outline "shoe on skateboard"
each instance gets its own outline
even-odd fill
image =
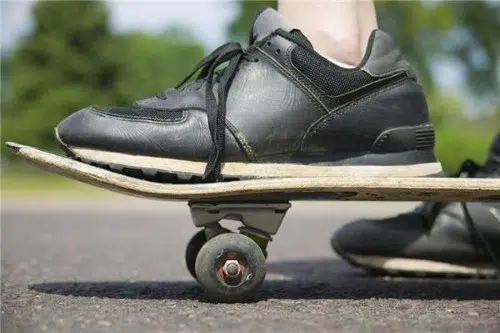
[[[188,173],[206,181],[278,177],[359,176],[426,176],[440,174],[441,166],[434,156],[434,130],[430,122],[425,98],[412,70],[389,35],[380,30],[373,31],[363,60],[355,69],[340,67],[320,56],[301,32],[288,25],[278,12],[268,8],[256,15],[251,31],[247,50],[235,43],[225,44],[201,61],[179,87],[137,102],[131,106],[91,106],[76,112],[61,122],[55,130],[56,140],[69,156],[84,162],[112,168],[116,172],[130,171],[138,177],[153,172],[166,176]],[[228,64],[223,70],[216,72],[217,67]],[[188,81],[198,71],[197,80]]]
[[[500,206],[498,202],[476,202],[460,203],[424,202],[413,211],[390,218],[373,220],[366,219],[353,222],[343,227],[335,233],[331,240],[332,247],[339,255],[351,263],[371,271],[387,274],[418,275],[475,276],[487,277],[498,276],[500,265]],[[500,178],[500,135],[498,135],[491,149],[488,160],[484,166],[480,167],[470,161],[463,162],[460,175],[475,178]]]

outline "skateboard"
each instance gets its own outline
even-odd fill
[[[201,229],[188,243],[185,254],[186,266],[191,274],[203,288],[208,299],[219,302],[233,302],[251,299],[264,280],[266,273],[267,246],[277,232],[292,201],[305,200],[403,201],[440,201],[444,202],[459,201],[500,201],[500,179],[478,179],[434,177],[411,178],[359,177],[274,178],[242,180],[213,183],[174,184],[153,182],[128,176],[21,144],[6,143],[10,150],[32,166],[95,186],[134,196],[171,201],[187,201],[194,224]],[[220,223],[224,219],[240,221],[242,225],[236,233],[223,227]]]

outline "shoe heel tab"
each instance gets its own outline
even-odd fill
[[[392,37],[388,34],[381,30],[377,29],[372,31],[367,46],[367,50],[363,59],[359,66],[360,69],[375,77],[390,75],[399,72],[407,72],[410,77],[416,77],[410,65],[403,56]]]

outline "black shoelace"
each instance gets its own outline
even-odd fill
[[[493,249],[493,248],[488,240],[475,224],[473,218],[472,218],[465,202],[461,202],[461,206],[464,212],[465,219],[468,228],[471,234],[471,240],[476,248],[483,250],[487,253],[495,267],[500,273],[500,259]],[[430,231],[436,218],[439,213],[447,203],[437,202],[425,202],[419,209],[428,225]],[[465,160],[462,164],[459,171],[452,177],[459,177],[463,175],[467,177],[473,177],[480,169],[484,170],[486,168],[482,168],[472,160]]]
[[[429,230],[430,230],[435,219],[444,206],[449,203],[443,202],[425,202],[418,208],[421,213],[424,217],[428,225]],[[462,163],[458,172],[451,176],[455,178],[463,176],[468,177],[473,177],[481,167],[471,160],[466,160]]]
[[[249,53],[251,46],[246,52],[239,43],[228,43],[221,46],[199,62],[192,71],[175,89],[182,87],[188,82],[195,73],[201,70],[197,78],[197,82],[205,83],[206,103],[208,124],[212,142],[212,148],[209,154],[206,167],[204,174],[204,180],[211,182],[222,180],[221,169],[221,160],[223,156],[225,146],[226,104],[227,94],[241,61],[245,60],[254,62],[259,60]],[[214,72],[218,67],[227,62],[227,66],[219,73]],[[214,93],[214,84],[218,82],[217,95],[217,99]],[[157,97],[166,98],[165,94]]]

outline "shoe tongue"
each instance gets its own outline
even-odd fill
[[[276,30],[281,29],[285,31],[290,33],[295,39],[301,41],[303,45],[311,49],[313,49],[312,45],[308,39],[304,36],[300,30],[294,29],[288,24],[280,13],[272,8],[267,8],[260,11],[256,16],[251,30],[250,41],[250,46],[255,42],[263,39]]]
[[[277,29],[281,29],[290,32],[292,29],[281,15],[277,11],[272,8],[267,8],[260,11],[256,16],[251,30],[250,43],[251,44],[262,39],[266,37]]]

